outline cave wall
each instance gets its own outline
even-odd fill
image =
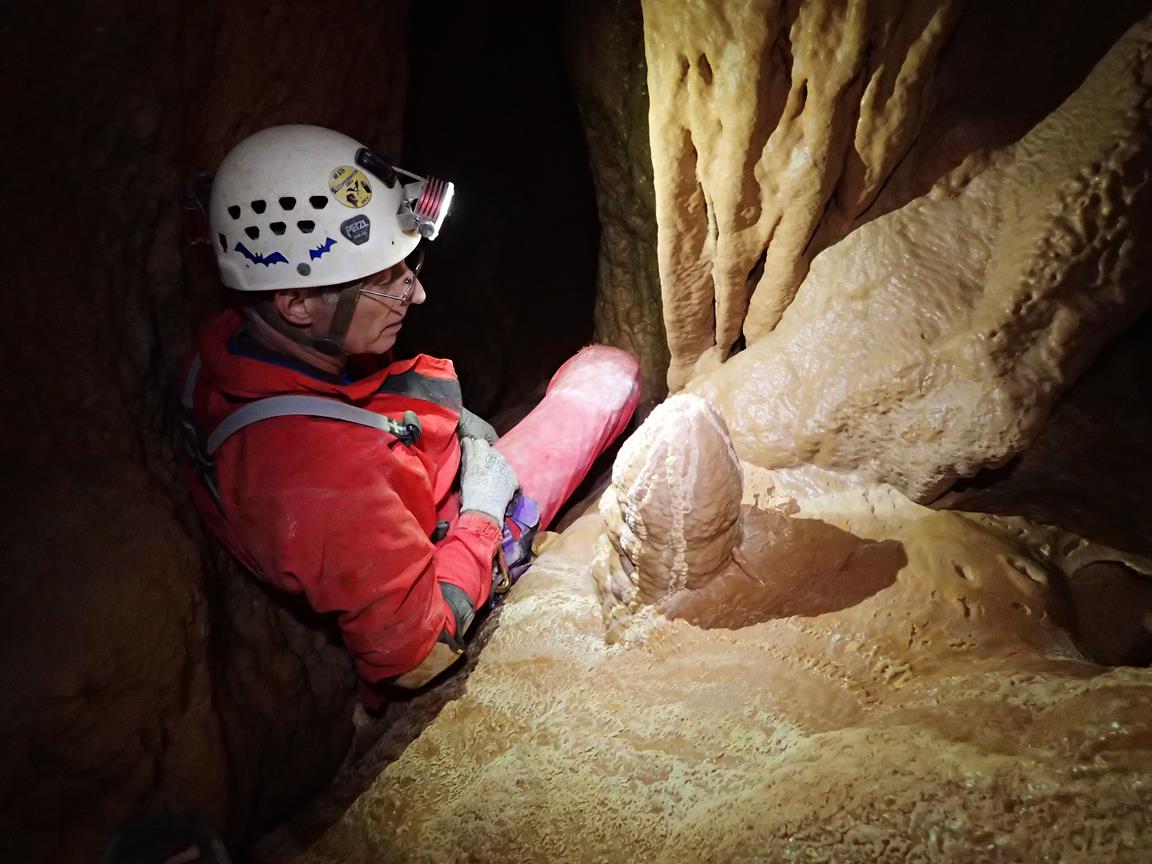
[[[21,203],[10,230],[27,240],[7,268],[14,303],[0,325],[4,377],[1,446],[12,506],[4,523],[0,728],[5,754],[0,771],[0,858],[17,861],[93,861],[112,826],[163,798],[191,803],[235,838],[245,837],[313,792],[335,772],[349,740],[353,680],[346,657],[319,629],[268,595],[230,563],[211,554],[171,467],[168,382],[201,319],[222,302],[213,274],[196,249],[185,255],[180,209],[186,180],[195,169],[210,169],[237,138],[266,124],[294,121],[336,125],[383,148],[398,149],[405,88],[404,3],[125,3],[97,2],[55,13],[27,5],[7,11],[0,56],[13,121],[0,127],[0,150],[13,167],[2,178],[4,201]]]
[[[641,373],[641,413],[667,393],[668,344],[662,314],[660,283],[656,251],[655,204],[648,120],[647,68],[644,53],[644,25],[639,0],[573,0],[565,4],[565,32],[566,48],[596,189],[596,203],[601,228],[595,314],[595,340],[629,350],[639,361]]]
[[[671,357],[669,384],[675,390],[774,328],[806,275],[813,257],[863,222],[902,205],[924,192],[971,153],[1013,142],[1064,99],[1122,31],[1148,9],[1145,2],[1116,3],[1102,11],[1072,2],[1004,4],[984,2],[753,3],[676,3],[644,2],[661,283]]]
[[[671,357],[669,384],[705,394],[722,406],[742,458],[771,469],[818,465],[862,482],[889,481],[919,500],[931,500],[958,478],[1010,460],[1034,441],[1055,401],[1101,349],[1148,304],[1148,263],[1141,247],[1130,242],[1147,220],[1147,84],[1141,35],[1129,38],[1126,59],[1100,57],[1148,7],[1147,3],[1119,3],[1100,16],[1078,4],[1048,4],[1032,16],[986,4],[652,4],[644,5],[662,290]]]
[[[1071,97],[1015,144],[986,156],[973,156],[919,199],[862,227],[817,257],[779,326],[715,372],[698,378],[690,387],[717,400],[730,423],[741,456],[769,469],[820,466],[865,482],[889,482],[918,500],[932,500],[958,478],[1009,461],[1037,437],[1055,401],[1109,341],[1152,302],[1152,258],[1137,238],[1148,232],[1152,218],[1152,51],[1152,17],[1132,26]]]

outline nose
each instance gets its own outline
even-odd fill
[[[424,303],[426,299],[426,293],[422,283],[417,276],[415,286],[412,294],[409,303],[413,305],[419,305]]]

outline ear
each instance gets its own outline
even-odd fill
[[[314,321],[308,301],[310,296],[309,292],[303,289],[284,289],[276,292],[273,298],[273,305],[278,315],[290,324],[298,326],[310,326]]]

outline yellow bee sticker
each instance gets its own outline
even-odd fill
[[[372,195],[372,189],[369,181],[363,172],[353,167],[344,165],[334,169],[329,175],[329,186],[330,190],[337,200],[345,206],[352,208],[361,208],[368,204]]]

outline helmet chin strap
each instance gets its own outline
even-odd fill
[[[328,356],[339,356],[345,353],[343,344],[353,317],[359,296],[359,283],[345,287],[341,290],[340,295],[327,336],[312,338],[313,348]]]
[[[328,334],[323,336],[314,336],[288,323],[271,305],[257,307],[257,312],[262,320],[280,334],[305,347],[313,349],[327,356],[336,357],[344,354],[344,341],[354,315],[359,295],[359,284],[355,283],[341,289]]]

